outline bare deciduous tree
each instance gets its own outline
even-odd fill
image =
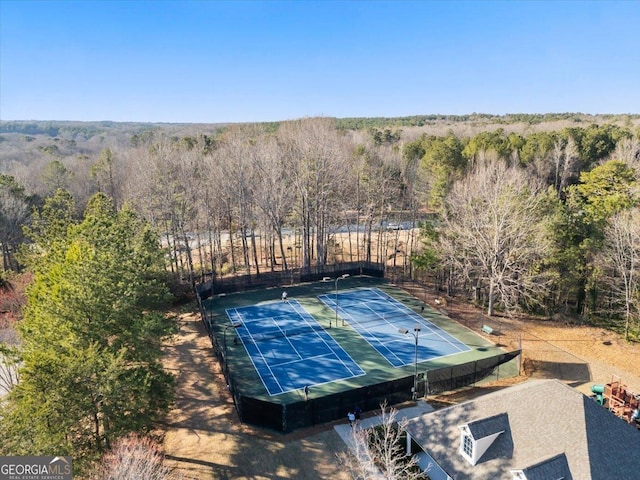
[[[482,289],[486,290],[488,315],[493,315],[497,301],[508,313],[527,303],[538,303],[546,289],[547,279],[536,267],[548,251],[549,244],[541,214],[542,202],[542,186],[518,167],[509,167],[502,161],[495,159],[477,166],[467,177],[456,183],[446,199],[440,229],[440,242],[444,257],[452,264],[455,274],[474,285],[478,291]]]
[[[256,172],[255,198],[258,206],[268,220],[269,232],[276,236],[278,247],[285,271],[293,267],[288,264],[284,245],[282,231],[286,218],[290,214],[295,196],[294,192],[290,185],[290,170],[285,162],[280,146],[274,137],[266,137],[256,144],[257,149],[253,167]]]
[[[190,233],[194,231],[199,203],[199,188],[202,182],[203,168],[200,156],[193,151],[185,151],[184,147],[167,138],[160,138],[156,143],[137,148],[131,155],[128,183],[128,195],[139,212],[151,221],[154,226],[164,234],[164,240],[171,252],[171,269],[189,279],[190,284],[195,282]]]
[[[624,319],[624,325],[625,339],[629,339],[630,328],[634,318],[637,326],[640,310],[640,283],[638,278],[640,274],[640,211],[635,208],[616,214],[610,221],[605,231],[605,236],[602,248],[597,254],[595,262],[601,272],[601,280],[610,297],[609,311],[621,313]]]
[[[164,465],[164,456],[157,444],[151,438],[132,435],[121,439],[115,444],[111,451],[104,455],[99,468],[93,478],[95,480],[168,480],[173,479],[177,480],[181,477],[174,474],[171,469]]]
[[[406,441],[403,437],[406,430],[407,419],[397,420],[397,411],[393,408],[389,409],[386,404],[382,404],[380,415],[381,421],[379,425],[368,429],[352,428],[350,441],[351,450],[338,455],[339,460],[353,480],[371,480],[375,479],[392,480],[424,480],[428,478],[426,473],[420,469],[414,456],[406,457]]]
[[[285,146],[286,157],[291,169],[292,186],[296,192],[296,201],[294,207],[294,213],[301,232],[303,266],[310,266],[314,255],[319,264],[325,264],[327,257],[327,246],[333,218],[340,218],[336,211],[339,200],[340,185],[344,184],[347,170],[345,151],[341,146],[342,138],[337,134],[333,119],[323,118],[315,118],[290,122],[282,125],[279,132]]]
[[[569,184],[577,180],[579,176],[581,164],[578,147],[574,139],[570,137],[564,149],[564,154],[557,166],[557,174],[556,178],[558,191],[564,191]]]
[[[615,159],[620,160],[637,169],[640,165],[640,139],[633,137],[621,138],[617,143],[614,152],[610,155],[610,159]]]
[[[113,200],[115,208],[118,209],[121,204],[121,199],[120,188],[122,184],[122,180],[118,175],[122,172],[122,168],[118,164],[117,157],[112,149],[107,147],[100,154],[97,161],[91,167],[90,173],[92,178],[96,183],[97,189],[109,195]]]
[[[239,241],[241,247],[242,261],[247,274],[251,273],[251,251],[255,252],[255,240],[252,234],[255,225],[254,198],[254,179],[253,158],[255,154],[255,148],[254,144],[256,132],[240,127],[236,127],[226,132],[223,140],[215,155],[219,177],[216,183],[219,187],[218,194],[223,203],[229,231],[229,238],[233,268],[235,268],[236,255],[234,249],[234,242]],[[236,232],[240,238],[233,238]],[[247,241],[251,239],[251,246]]]
[[[372,261],[373,254],[372,249],[374,232],[378,235],[378,250],[377,254],[378,259],[387,253],[382,239],[383,235],[383,222],[392,206],[399,208],[398,199],[401,189],[401,169],[399,162],[395,163],[391,160],[398,160],[389,155],[383,156],[384,151],[380,149],[375,150],[362,147],[357,150],[358,155],[356,167],[357,183],[357,210],[365,223],[364,240],[364,261]]]

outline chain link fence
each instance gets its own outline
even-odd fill
[[[246,383],[233,372],[225,358],[224,331],[216,330],[202,302],[213,295],[280,286],[291,280],[291,272],[272,272],[258,276],[247,276],[213,280],[197,286],[196,291],[203,322],[211,341],[213,352],[220,364],[240,420],[245,423],[287,433],[297,429],[325,423],[345,418],[348,411],[354,409],[356,405],[364,412],[378,409],[383,402],[393,405],[414,399],[414,381],[417,396],[435,394],[470,385],[492,376],[499,378],[500,366],[513,360],[521,354],[519,350],[501,354],[468,363],[419,372],[417,378],[413,375],[355,388],[346,391],[285,403],[260,399],[243,392],[242,385]],[[364,275],[382,278],[385,273],[384,265],[366,262],[356,262],[300,269],[296,271],[295,280],[303,282],[311,282],[347,274],[353,276]]]

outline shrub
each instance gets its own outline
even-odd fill
[[[164,455],[155,441],[148,437],[143,437],[135,434],[119,439],[111,450],[103,456],[94,480],[164,480],[177,479],[170,469],[164,465]]]

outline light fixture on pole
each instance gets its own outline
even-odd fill
[[[414,325],[413,332],[409,332],[409,330],[404,328],[398,329],[398,332],[402,334],[412,333],[415,339],[414,360],[414,382],[412,394],[412,399],[415,401],[417,398],[417,376],[418,354],[418,340],[421,329],[419,325]]]
[[[349,277],[349,274],[344,274],[335,279],[335,322],[336,328],[338,325],[338,281],[345,278]],[[344,325],[344,318],[343,320],[343,327]],[[330,326],[331,328],[331,324],[330,322]]]

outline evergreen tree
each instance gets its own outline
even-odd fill
[[[39,264],[34,270],[34,280],[28,291],[28,301],[23,320],[19,325],[23,348],[23,364],[20,383],[11,391],[0,415],[3,421],[0,427],[0,453],[16,455],[31,454],[71,454],[80,468],[110,446],[115,439],[133,431],[146,431],[169,406],[172,399],[173,379],[160,365],[161,341],[172,332],[173,322],[165,317],[161,309],[167,305],[169,295],[164,281],[166,273],[156,234],[128,208],[116,213],[111,200],[103,194],[98,194],[89,201],[82,223],[75,224],[70,220],[68,208],[50,208],[56,201],[48,202],[31,232],[34,245],[30,258],[30,265]],[[39,228],[45,224],[56,225],[56,229]],[[61,202],[69,208],[70,202]]]
[[[552,219],[554,227],[550,230],[554,232],[555,253],[549,257],[548,265],[555,267],[558,279],[557,292],[566,292],[565,302],[575,302],[575,312],[583,315],[588,307],[592,313],[596,308],[598,292],[594,282],[593,261],[596,254],[601,250],[606,228],[610,219],[615,215],[636,205],[638,201],[635,191],[637,183],[635,171],[623,162],[612,160],[580,175],[580,183],[567,187],[565,201],[557,205],[556,212]]]

